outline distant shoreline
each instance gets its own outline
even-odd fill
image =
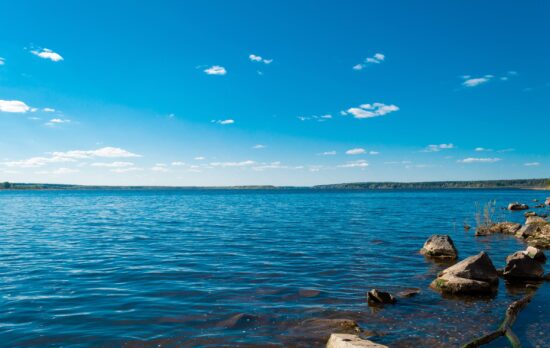
[[[222,186],[123,186],[89,185],[50,184],[32,183],[10,183],[8,182],[0,183],[0,191],[3,190],[302,190],[306,191],[313,190],[317,191],[328,190],[366,191],[413,190],[462,189],[514,189],[537,190],[550,190],[550,179],[522,179],[500,180],[460,181],[405,182],[369,182],[347,183],[307,186],[284,186],[262,185]]]

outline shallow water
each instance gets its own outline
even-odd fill
[[[501,280],[497,297],[481,300],[445,299],[427,287],[443,266],[427,260],[417,252],[430,234],[451,234],[462,259],[483,250],[488,252],[497,268],[503,267],[505,255],[524,248],[522,243],[509,236],[475,237],[461,228],[464,221],[474,224],[475,202],[483,203],[495,199],[499,208],[514,200],[531,204],[532,199],[544,199],[550,192],[511,190],[344,192],[174,190],[170,191],[0,191],[0,345],[29,347],[60,346],[142,347],[157,346],[173,347],[266,346],[309,347],[322,346],[323,338],[300,330],[300,322],[310,318],[351,318],[374,334],[371,339],[397,347],[454,347],[497,327],[508,304],[524,295],[524,290],[507,287]],[[549,300],[550,285],[547,281],[540,287],[532,303],[521,314],[513,329],[526,347],[550,346]],[[421,288],[419,296],[400,300],[396,305],[373,309],[367,306],[365,292],[375,287],[395,292],[408,287]],[[497,209],[501,218],[523,222],[523,214]],[[506,347],[506,340],[499,340],[488,347]],[[231,317],[241,313],[248,315],[240,320]]]

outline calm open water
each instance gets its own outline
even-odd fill
[[[430,234],[451,234],[462,258],[487,250],[497,268],[503,267],[505,256],[526,247],[513,237],[496,235],[481,238],[463,230],[463,221],[473,224],[475,205],[495,199],[500,207],[512,201],[530,202],[550,195],[548,191],[495,190],[352,192],[248,191],[197,190],[193,191],[99,191],[0,191],[0,346],[13,347],[154,347],[263,347],[267,346],[306,347],[322,346],[322,338],[300,330],[300,322],[310,318],[350,318],[377,334],[371,339],[397,347],[454,347],[498,326],[507,305],[523,295],[524,290],[506,286],[502,280],[496,298],[481,300],[445,299],[427,287],[438,271],[446,267],[427,260],[417,252]],[[513,329],[527,347],[550,346],[550,283],[546,282],[539,289],[533,301],[520,315]],[[395,292],[408,287],[421,288],[419,295],[380,309],[367,307],[365,293],[374,287]],[[523,213],[511,213],[498,209],[502,218],[523,222]],[[505,347],[508,341],[501,339],[490,346]],[[236,314],[246,314],[247,320],[232,320]]]

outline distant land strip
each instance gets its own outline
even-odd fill
[[[198,190],[202,189],[249,190],[282,190],[286,189],[305,190],[422,190],[447,189],[519,189],[550,190],[550,179],[514,179],[510,180],[457,181],[410,182],[368,182],[346,183],[322,185],[308,186],[283,186],[261,185],[227,186],[112,186],[90,185],[51,184],[29,183],[14,183],[6,182],[0,183],[0,190],[164,190]]]

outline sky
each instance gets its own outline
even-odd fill
[[[46,183],[121,185],[311,185],[346,182],[472,180],[550,177],[550,44],[549,1],[283,1],[63,1],[0,1],[0,181]]]

